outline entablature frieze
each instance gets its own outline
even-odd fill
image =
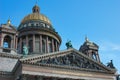
[[[57,68],[43,67],[38,66],[40,67],[38,67],[29,65],[23,64],[24,68],[23,66],[22,74],[33,75],[41,76],[52,77],[66,78],[77,79],[84,79],[89,80],[87,79],[98,80],[98,79],[105,80],[113,80],[114,75],[110,74],[101,73],[93,72],[82,71],[74,70],[59,69]]]

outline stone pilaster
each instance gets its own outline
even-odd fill
[[[13,42],[13,48],[17,49],[16,48],[16,40],[15,42],[16,38],[16,35],[14,35]]]
[[[55,45],[56,48],[56,51],[58,51],[57,40],[55,43],[56,47]]]
[[[52,41],[52,52],[56,51],[55,50],[55,49],[54,46],[55,48],[54,40],[53,38]]]
[[[20,53],[22,53],[22,39],[21,37],[19,41],[20,47]]]
[[[12,36],[10,46],[10,48],[13,48],[14,44],[14,36]]]
[[[3,43],[4,39],[3,41],[4,37],[2,33],[1,36],[1,45],[0,46],[3,47]]]
[[[46,51],[48,54],[48,36],[46,36]]]
[[[59,47],[60,47],[59,43],[57,44],[58,50],[59,52]]]
[[[18,41],[18,37],[16,35],[16,41],[15,46],[17,50]]]
[[[96,53],[97,61],[100,62],[100,60],[97,50]]]
[[[33,53],[35,50],[35,34],[33,34]]]
[[[40,35],[40,51],[42,54],[42,35]]]

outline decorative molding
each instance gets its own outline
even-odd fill
[[[108,68],[104,65],[95,61],[87,56],[78,51],[74,49],[70,49],[63,51],[59,52],[46,54],[38,56],[35,56],[30,58],[30,57],[22,59],[21,60],[22,63],[25,64],[39,66],[50,67],[55,68],[66,69],[75,70],[95,72],[110,73],[115,73],[114,71]],[[68,58],[69,57],[71,58]]]

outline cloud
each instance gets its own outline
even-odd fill
[[[120,43],[109,41],[104,41],[106,40],[102,41],[104,40],[98,42],[99,48],[99,53],[101,61],[106,65],[110,60],[113,60],[113,63],[116,68],[118,71],[119,74],[120,72],[120,63],[119,59],[120,53]]]
[[[100,49],[100,50],[105,51],[120,51],[120,44],[115,43],[107,41],[108,42],[104,41],[106,42],[103,41],[102,42],[101,41],[99,45]]]

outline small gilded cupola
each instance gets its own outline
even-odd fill
[[[40,9],[39,6],[35,5],[32,9],[33,13],[40,13]]]
[[[9,19],[8,18],[7,24],[10,25],[11,24],[11,20]]]
[[[79,51],[91,58],[99,62],[100,62],[100,60],[98,52],[99,46],[93,42],[89,41],[89,40],[86,36],[85,41],[81,47],[80,47]]]

